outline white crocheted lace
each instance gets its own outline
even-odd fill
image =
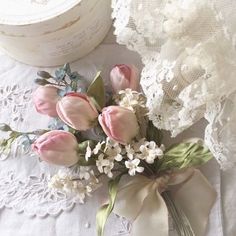
[[[236,163],[236,137],[235,133],[236,127],[236,119],[235,115],[236,109],[234,104],[236,103],[236,93],[234,92],[224,100],[224,102],[217,104],[212,103],[207,107],[207,111],[205,116],[209,123],[206,128],[205,135],[205,140],[207,144],[210,148],[212,152],[216,157],[223,169],[227,169],[234,166]]]
[[[143,90],[147,97],[147,104],[150,111],[149,116],[156,127],[170,131],[174,137],[204,116],[208,117],[209,110],[213,103],[215,105],[235,91],[236,61],[235,42],[236,36],[235,32],[236,18],[234,13],[236,9],[236,2],[228,0],[201,0],[197,1],[193,0],[158,0],[154,1],[142,0],[131,0],[127,1],[119,0],[113,0],[112,6],[114,10],[112,15],[115,19],[114,25],[118,43],[126,45],[130,49],[139,53],[142,59],[144,66],[141,77],[141,82]],[[233,160],[226,155],[222,156],[220,151],[216,151],[216,146],[220,149],[217,134],[209,130],[212,125],[211,123],[206,130],[206,141],[221,165],[228,166]],[[222,148],[226,148],[222,139]]]

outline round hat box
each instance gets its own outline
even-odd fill
[[[94,49],[104,38],[108,31],[112,23],[111,16],[111,0],[19,0],[0,0],[0,46],[2,50],[15,59],[24,63],[36,66],[54,66],[59,65],[76,60],[84,56]]]

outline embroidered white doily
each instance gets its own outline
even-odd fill
[[[236,9],[236,2],[228,0],[201,0],[197,1],[193,0],[159,0],[155,1],[141,0],[130,0],[126,1],[118,0],[113,0],[113,16],[115,19],[115,31],[118,43],[126,45],[130,49],[139,53],[144,64],[141,81],[142,87],[148,99],[147,103],[150,110],[149,116],[157,128],[168,130],[175,136],[195,123],[206,114],[207,118],[210,109],[213,109],[212,103],[217,104],[230,94],[235,90],[236,63],[235,40],[236,36],[235,32],[236,18],[234,13]],[[220,153],[216,152],[215,146],[218,145],[217,137],[210,132],[208,127],[206,134],[206,140],[212,139],[208,143],[211,150],[213,150],[220,164],[227,166],[232,165],[232,160],[228,156],[220,157]]]

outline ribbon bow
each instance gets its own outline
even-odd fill
[[[193,230],[196,236],[202,236],[204,235],[208,220],[208,216],[216,198],[216,192],[199,170],[193,169],[189,169],[181,174],[177,174],[173,176],[165,176],[154,179],[149,179],[144,176],[138,175],[132,178],[131,181],[125,184],[119,189],[116,200],[113,212],[130,220],[134,222],[133,223],[131,235],[136,236],[142,236],[146,235],[151,236],[156,236],[158,231],[158,236],[168,236],[169,229],[168,224],[168,210],[164,200],[161,195],[161,194],[168,185],[172,195],[183,211],[188,219]]]

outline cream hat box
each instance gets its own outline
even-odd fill
[[[112,23],[111,16],[111,0],[19,0],[0,0],[0,46],[3,51],[15,59],[24,63],[36,66],[54,66],[73,61],[84,56],[94,49],[103,39],[109,30]]]

